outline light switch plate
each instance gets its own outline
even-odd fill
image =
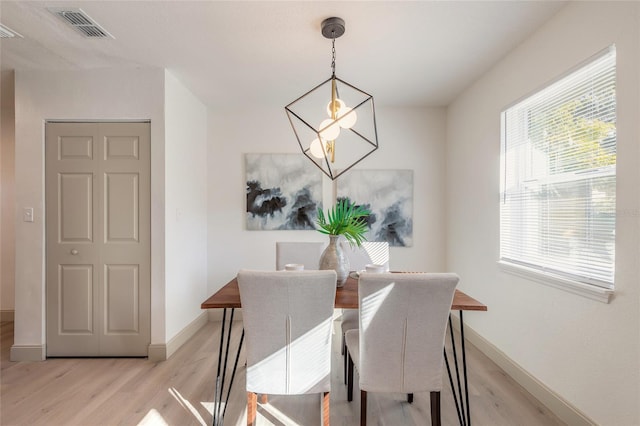
[[[32,208],[24,208],[23,211],[23,221],[26,222],[34,222],[34,209]]]

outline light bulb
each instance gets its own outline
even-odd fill
[[[310,151],[313,156],[319,159],[325,158],[324,142],[323,142],[317,138],[316,138],[311,142],[310,147]]]
[[[340,128],[339,124],[335,121],[331,119],[326,119],[320,124],[319,129],[321,138],[325,140],[335,140],[338,136],[340,132]]]
[[[337,98],[336,98],[334,102],[336,107],[335,109],[336,113],[336,117],[338,117],[339,112],[341,109],[346,107],[345,103],[341,100]],[[326,110],[329,117],[332,117],[332,102],[330,101],[327,106]]]
[[[343,128],[348,129],[354,126],[357,120],[357,113],[351,108],[344,106],[339,112],[337,118],[339,125]]]

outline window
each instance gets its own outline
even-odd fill
[[[615,86],[616,64],[615,47],[612,46],[587,64],[502,112],[501,191],[500,224],[500,262],[550,276],[607,289],[613,289],[614,271],[616,195],[616,109]]]

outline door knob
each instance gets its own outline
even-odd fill
[[[72,249],[71,252],[72,255],[76,255],[78,254],[78,250],[74,249]]]

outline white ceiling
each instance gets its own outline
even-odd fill
[[[346,20],[346,34],[336,41],[336,76],[372,94],[379,105],[434,106],[447,105],[464,89],[559,10],[566,3],[559,1],[378,1],[374,2],[312,1],[281,2],[261,1],[2,1],[0,5],[0,22],[18,32],[25,38],[0,39],[0,64],[2,69],[83,69],[121,67],[166,67],[208,106],[233,108],[261,104],[285,105],[330,76],[331,42],[320,35],[320,23],[325,18],[336,15]],[[116,39],[86,39],[48,11],[46,7],[80,7]]]

